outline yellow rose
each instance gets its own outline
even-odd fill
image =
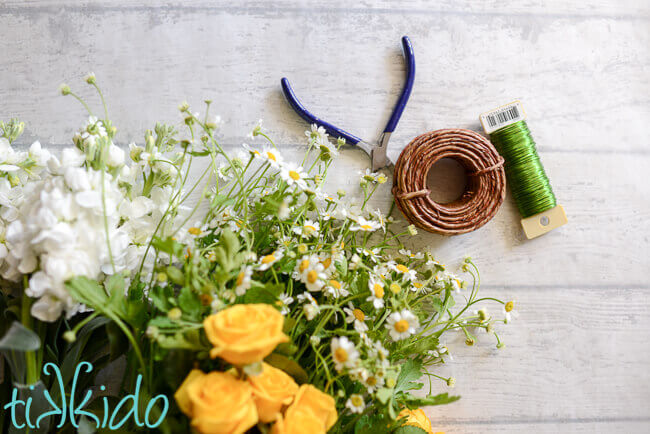
[[[325,433],[336,423],[337,415],[334,398],[311,385],[305,384],[300,387],[295,397],[293,402],[286,411],[284,417],[274,424],[272,434],[280,434]]]
[[[179,407],[191,420],[192,427],[201,434],[237,434],[244,433],[258,422],[258,415],[252,395],[252,387],[246,382],[238,379],[230,373],[218,372],[213,372],[206,374],[196,369],[191,371],[174,395]]]
[[[210,352],[212,358],[219,357],[234,365],[244,365],[262,361],[268,355],[272,352],[279,343],[287,342],[289,338],[282,332],[284,321],[283,315],[269,304],[238,304],[206,318],[203,323],[207,337],[214,347]]]
[[[404,425],[417,427],[423,429],[426,433],[430,434],[434,434],[430,420],[422,409],[411,410],[407,409],[404,409],[399,413],[398,418],[406,418]],[[445,434],[439,432],[437,434]]]
[[[298,386],[292,378],[283,371],[263,362],[263,369],[262,373],[256,376],[250,376],[248,380],[253,389],[253,398],[255,402],[260,420],[266,423],[276,420],[283,406],[288,405],[292,402],[293,398],[298,390]]]

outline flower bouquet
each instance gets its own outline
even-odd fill
[[[113,143],[117,129],[109,119],[102,94],[92,73],[85,81],[96,89],[103,104],[103,117],[94,116],[87,103],[65,85],[61,93],[77,98],[90,111],[88,121],[72,139],[73,145],[54,156],[36,142],[26,151],[15,151],[13,144],[25,126],[15,119],[0,125],[0,272],[2,276],[0,350],[4,355],[0,393],[8,431],[55,432],[101,432],[150,429],[162,432],[236,433],[434,433],[422,407],[451,403],[459,398],[439,390],[454,386],[455,380],[436,374],[436,368],[452,359],[443,338],[452,333],[463,333],[467,345],[473,345],[477,331],[486,331],[503,347],[494,325],[511,321],[514,303],[477,296],[480,282],[477,268],[468,256],[460,266],[468,281],[448,271],[430,252],[410,252],[405,245],[418,230],[395,223],[391,212],[369,209],[369,199],[389,179],[382,173],[363,172],[357,192],[327,194],[322,186],[343,142],[334,142],[315,124],[306,133],[305,155],[296,163],[285,157],[258,123],[249,135],[251,144],[230,153],[218,143],[219,117],[210,117],[210,100],[201,116],[182,103],[183,132],[162,123],[145,132],[142,145],[130,144],[127,152]],[[495,303],[504,312],[496,319],[478,304]],[[191,169],[198,159],[206,162],[199,171]]]

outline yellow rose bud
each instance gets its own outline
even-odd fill
[[[275,421],[279,415],[282,407],[290,404],[298,390],[298,386],[292,378],[283,371],[265,363],[263,363],[262,373],[256,376],[252,376],[247,379],[253,388],[253,398],[257,408],[259,418],[262,422],[266,423]]]
[[[289,341],[288,337],[283,333],[284,318],[280,312],[268,304],[238,304],[207,317],[203,324],[207,338],[215,347],[209,352],[212,358],[219,357],[235,365],[245,365],[261,361],[273,351],[278,344]]]
[[[207,374],[195,369],[191,371],[174,395],[180,410],[190,418],[192,427],[201,434],[243,433],[258,423],[258,414],[252,396],[252,387],[246,382],[238,379],[230,373],[214,372]]]
[[[398,415],[398,419],[405,418],[407,419],[404,423],[405,426],[411,426],[419,428],[423,430],[429,434],[434,434],[432,429],[431,422],[422,409],[411,410],[407,409],[403,409]]]
[[[326,432],[323,427],[322,423],[312,412],[304,410],[295,411],[288,415],[284,418],[280,417],[272,427],[270,434],[325,434]]]

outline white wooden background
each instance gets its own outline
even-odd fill
[[[191,2],[128,0],[92,1],[0,0],[0,119],[16,115],[27,122],[24,145],[36,139],[55,146],[67,145],[84,112],[71,98],[58,97],[57,86],[64,80],[89,96],[81,77],[94,70],[107,95],[120,142],[141,141],[142,132],[157,120],[177,121],[177,103],[186,99],[196,107],[210,97],[225,121],[223,143],[238,146],[259,117],[288,154],[302,153],[304,124],[290,109],[280,94],[279,79],[287,75],[305,104],[320,115],[370,140],[378,135],[402,86],[403,76],[400,36],[411,36],[418,70],[412,97],[390,145],[394,156],[416,135],[437,128],[464,127],[478,130],[477,114],[518,97],[523,101],[542,157],[559,200],[566,208],[570,224],[533,242],[524,239],[511,196],[488,226],[470,234],[449,238],[422,234],[415,247],[430,247],[450,264],[469,252],[482,269],[486,293],[518,301],[521,317],[503,332],[508,347],[499,352],[487,337],[473,349],[453,341],[454,360],[444,371],[459,380],[455,392],[464,396],[458,403],[428,410],[436,428],[452,433],[555,432],[650,433],[650,183],[647,176],[650,163],[650,4],[649,0],[397,1],[195,1]],[[342,154],[335,178],[342,188],[356,183],[355,172],[368,164],[364,153],[350,149]],[[391,197],[387,186],[379,195],[384,208]]]

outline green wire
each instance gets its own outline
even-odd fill
[[[490,139],[505,161],[504,168],[509,185],[520,213],[525,218],[546,211],[556,206],[556,199],[543,166],[537,153],[536,146],[525,121],[522,120],[502,128],[490,134]]]

